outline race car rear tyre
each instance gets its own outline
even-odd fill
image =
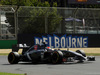
[[[60,51],[55,51],[52,53],[51,60],[52,64],[60,64],[64,61],[62,61],[63,57],[63,53]]]
[[[76,50],[76,52],[82,54],[85,58],[86,56],[86,55],[84,51],[82,50]]]
[[[9,52],[8,58],[8,62],[11,64],[17,64],[19,62],[20,56],[18,53],[19,52],[11,52],[10,54]]]

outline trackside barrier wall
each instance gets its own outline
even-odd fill
[[[27,44],[29,46],[36,44],[40,44],[42,42],[46,42],[47,46],[49,46],[53,48],[79,48],[94,47],[100,47],[100,43],[99,45],[100,41],[100,35],[96,34],[19,34],[18,37],[18,43],[20,44],[24,44],[22,45]]]
[[[0,49],[11,49],[13,45],[17,44],[17,40],[0,40]]]

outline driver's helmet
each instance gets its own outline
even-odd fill
[[[46,43],[44,42],[42,42],[41,47],[42,45],[46,47]]]
[[[42,42],[42,44],[40,44],[41,49],[44,49],[46,46],[45,42]]]

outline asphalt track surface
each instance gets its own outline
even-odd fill
[[[68,62],[68,63],[53,65],[55,64],[47,64],[39,63],[41,64],[36,64],[21,62],[19,64],[13,65],[9,64],[7,60],[7,56],[0,56],[0,72],[15,73],[20,73],[22,74],[27,73],[27,75],[100,75],[100,56],[98,56],[96,57],[96,61],[85,61],[84,63]]]

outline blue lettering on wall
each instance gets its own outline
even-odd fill
[[[74,38],[72,35],[68,36],[66,34],[60,37],[54,34],[52,35],[54,36],[49,35],[48,34],[46,38],[46,36],[42,36],[42,38],[36,37],[34,37],[34,44],[42,44],[40,43],[44,42],[48,45],[46,46],[50,46],[52,48],[83,48],[81,47],[85,48],[83,47],[88,47],[88,37],[79,36],[81,37],[74,36]]]

